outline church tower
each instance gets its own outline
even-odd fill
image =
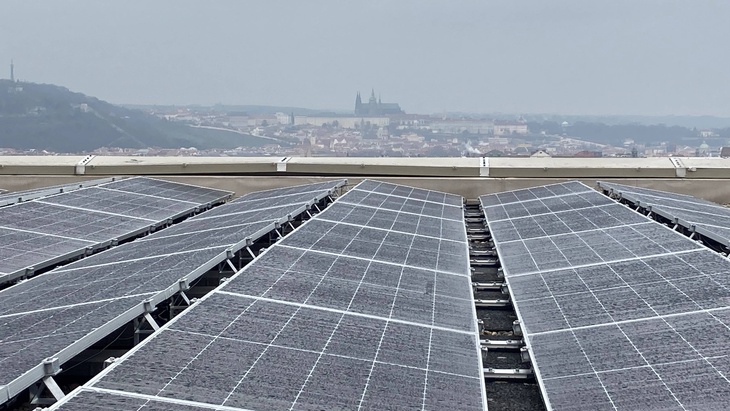
[[[355,102],[355,114],[359,116],[362,109],[362,102],[360,93],[358,90]]]

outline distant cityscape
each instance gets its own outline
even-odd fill
[[[136,111],[118,107],[56,86],[22,82],[17,79],[13,62],[10,64],[10,81],[2,80],[7,86],[0,90],[0,155],[40,154],[45,155],[68,154],[194,156],[305,156],[400,157],[514,156],[553,157],[633,157],[688,156],[716,157],[729,155],[730,129],[692,129],[681,127],[629,125],[605,135],[606,124],[599,123],[572,124],[566,120],[537,121],[534,117],[515,115],[409,114],[397,103],[384,102],[373,88],[366,101],[360,92],[356,92],[352,112],[320,112],[305,109],[276,111],[258,106],[256,110],[238,110],[223,106],[203,107],[135,106]],[[61,128],[70,141],[83,134],[70,151],[60,151],[57,147],[69,147],[59,143]],[[23,144],[29,131],[35,132],[33,143]],[[210,136],[214,133],[225,134],[225,138],[215,139]],[[192,137],[186,134],[193,131],[203,134]],[[80,127],[65,130],[70,123]],[[46,129],[37,128],[43,124],[49,125]],[[150,121],[160,123],[151,128]],[[57,121],[52,124],[43,118]]]
[[[214,149],[201,151],[192,149],[166,150],[125,150],[125,154],[174,155],[214,155],[235,156],[270,155],[299,156],[398,156],[421,157],[487,156],[550,157],[636,157],[687,156],[720,157],[723,145],[730,145],[730,141],[712,146],[703,140],[695,145],[683,145],[668,141],[651,144],[639,143],[628,136],[619,144],[614,145],[589,141],[569,134],[570,124],[564,120],[560,125],[560,131],[531,128],[523,116],[498,118],[470,116],[406,114],[397,103],[383,103],[373,89],[367,102],[363,102],[360,91],[356,95],[352,114],[326,113],[299,115],[284,112],[257,114],[225,111],[214,107],[196,108],[147,108],[148,113],[170,121],[183,123],[193,127],[228,130],[272,140],[270,144],[258,146],[244,146],[233,149]],[[723,140],[715,130],[697,130],[698,138],[714,141]],[[116,154],[119,152],[101,149],[94,154]]]

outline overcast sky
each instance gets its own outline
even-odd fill
[[[9,59],[15,59],[17,77],[27,81],[53,83],[115,103],[164,104],[244,104],[281,105],[351,110],[357,90],[368,96],[373,86],[385,102],[398,102],[410,114],[446,111],[582,114],[701,115],[730,116],[730,0],[477,0],[465,1],[389,0],[345,1],[341,0],[111,1],[3,0],[0,10],[0,59],[5,66],[0,77],[9,77]]]

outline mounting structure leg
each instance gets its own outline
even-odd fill
[[[54,380],[52,376],[45,376],[42,381],[57,401],[62,399],[65,395],[61,389]]]
[[[316,203],[315,205],[314,203],[314,207],[318,210],[316,211],[321,212],[321,210]]]
[[[232,263],[230,259],[227,259],[226,261],[229,267],[234,273],[238,271],[238,270],[234,264]]]
[[[185,293],[186,292],[181,291],[180,294],[180,295],[185,302],[188,306],[191,304],[190,300]]]
[[[250,248],[250,247],[247,246],[246,249],[249,253],[251,256],[251,257],[255,259],[256,257],[256,256]]]
[[[147,312],[149,313],[145,313],[144,316],[145,320],[151,325],[154,330],[155,331],[159,330],[160,327],[151,315],[151,313]]]

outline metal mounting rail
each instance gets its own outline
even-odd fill
[[[483,370],[483,375],[485,379],[530,379],[534,377],[534,373],[532,369],[503,369],[487,368]]]
[[[469,248],[469,254],[475,257],[478,256],[483,256],[496,257],[497,253],[493,250],[489,249],[475,248]],[[492,247],[494,246],[490,240],[487,244],[487,246]]]
[[[470,248],[469,253],[471,257],[497,257],[497,255],[496,251],[487,249],[488,250],[480,249],[471,249]]]
[[[498,291],[502,290],[506,283],[500,282],[487,282],[483,283],[473,282],[471,287],[476,291]]]
[[[483,233],[479,234],[480,233],[469,233],[468,232],[467,237],[469,241],[486,241],[491,239],[491,235]]]
[[[477,308],[491,308],[489,307],[495,308],[508,307],[512,305],[509,299],[492,299],[488,300],[484,299],[478,299],[474,301]]]
[[[499,262],[500,261],[496,258],[481,258],[477,259],[470,259],[470,265],[473,267],[491,267],[496,266]]]
[[[494,350],[517,350],[521,349],[524,345],[524,340],[500,340],[480,339],[480,346],[487,349]]]

